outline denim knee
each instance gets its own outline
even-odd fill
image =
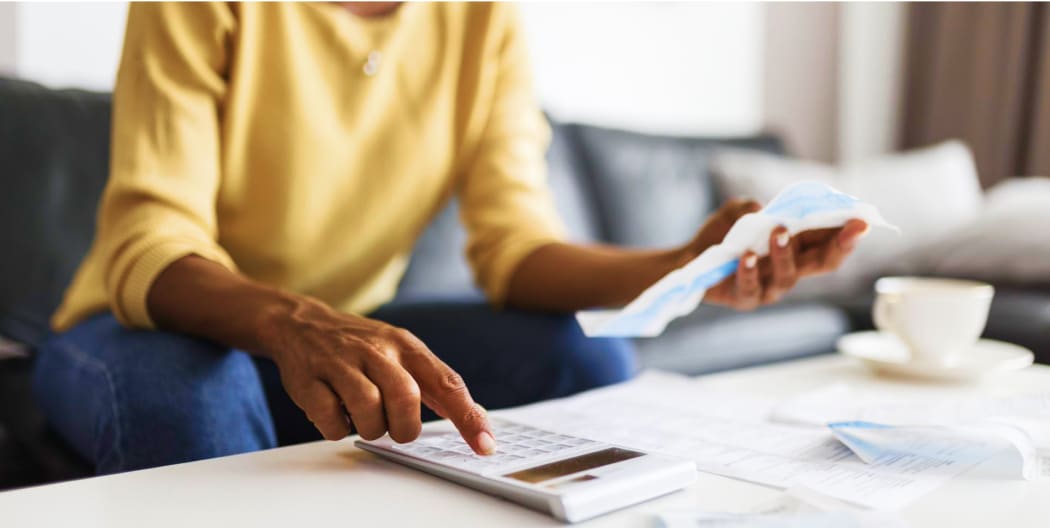
[[[563,396],[584,390],[626,380],[636,372],[637,366],[632,342],[619,339],[595,339],[586,337],[572,316],[540,313],[511,309],[498,311],[486,304],[472,300],[450,301],[437,300],[394,304],[383,307],[371,316],[407,329],[415,334],[437,355],[463,376],[475,398],[484,405],[494,408],[510,407]]]
[[[508,337],[519,352],[515,359],[516,364],[507,380],[508,386],[530,394],[532,401],[563,397],[583,391],[624,381],[632,377],[638,369],[634,348],[631,342],[622,339],[592,338],[585,336],[573,317],[564,315],[535,314],[520,312],[506,312],[512,320],[506,327],[515,329]]]
[[[111,473],[270,448],[277,444],[263,390],[251,358],[243,352],[228,350],[208,342],[173,333],[124,329],[110,315],[90,318],[65,334],[52,337],[41,349],[34,382],[35,395],[50,422],[77,450],[96,464],[97,473]]]
[[[626,381],[635,375],[639,368],[634,345],[629,340],[620,338],[593,338],[585,336],[575,319],[569,315],[551,318],[549,331],[552,338],[550,351],[556,361],[562,362],[563,368],[570,370],[574,385],[570,391],[575,392]]]

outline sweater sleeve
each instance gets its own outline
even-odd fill
[[[110,176],[100,207],[96,243],[102,251],[106,294],[112,312],[124,325],[150,328],[154,326],[146,307],[147,294],[157,276],[175,260],[193,253],[235,270],[232,258],[217,244],[216,197],[220,182],[220,137],[219,116],[225,91],[229,38],[234,26],[234,15],[225,4],[172,3],[168,4],[134,4],[129,8],[126,37],[114,93]]]
[[[487,104],[487,117],[472,161],[466,171],[459,192],[462,221],[468,231],[467,256],[478,284],[494,304],[504,304],[513,274],[524,258],[541,246],[564,239],[564,227],[558,215],[546,180],[547,172],[545,153],[550,137],[549,127],[540,110],[533,91],[531,70],[521,24],[514,5],[492,4],[489,50],[482,57],[489,66],[483,69],[490,77],[491,95],[478,104]]]

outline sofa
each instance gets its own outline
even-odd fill
[[[48,334],[47,321],[93,237],[97,203],[108,174],[110,94],[73,90],[55,90],[22,80],[0,78],[0,231],[0,337],[19,344],[24,354],[0,354],[0,489],[89,475],[92,468],[65,448],[34,407],[29,389],[33,350]],[[725,146],[783,153],[783,144],[775,135],[731,138],[669,137],[552,121],[552,141],[549,152],[550,181],[558,207],[573,239],[638,247],[675,245],[691,237],[707,215],[724,199],[710,171],[711,152]],[[835,339],[852,329],[871,327],[867,313],[870,299],[853,299],[775,305],[744,313],[706,305],[673,323],[661,337],[636,341],[643,365],[692,375],[833,352]],[[480,297],[463,258],[465,235],[458,223],[455,201],[439,214],[418,241],[394,302],[416,299]],[[1036,307],[1050,321],[1050,295],[1025,296],[1023,307],[1005,311],[1003,325],[996,322],[1004,298],[998,297],[989,329],[993,336],[1011,340],[1010,331],[1050,330],[1044,321],[1032,322],[1017,314]],[[1037,332],[1018,341],[1028,345],[1050,342]]]

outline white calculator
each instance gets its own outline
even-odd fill
[[[425,423],[420,438],[410,444],[397,444],[387,437],[372,441],[357,440],[355,445],[380,456],[475,489],[548,513],[563,521],[576,522],[654,498],[685,487],[696,479],[696,465],[689,460],[634,450],[536,428],[503,420],[489,420],[498,444],[497,454],[489,456],[476,456],[449,421]]]

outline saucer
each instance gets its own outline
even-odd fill
[[[911,362],[907,346],[893,335],[877,331],[863,331],[842,336],[837,342],[837,349],[845,355],[859,359],[875,371],[880,373],[917,378],[960,381],[976,380],[992,374],[1022,369],[1032,364],[1034,360],[1033,352],[1021,346],[995,340],[981,339],[968,351],[960,355],[959,363],[949,367]]]

